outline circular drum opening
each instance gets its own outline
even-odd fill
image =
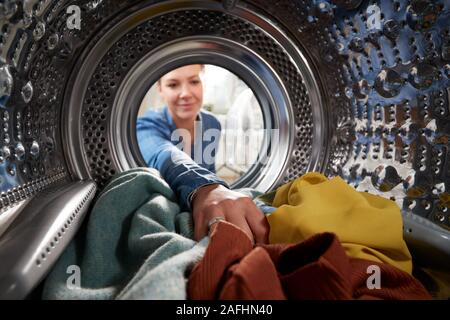
[[[136,119],[141,104],[150,86],[168,72],[182,66],[197,64],[212,65],[228,70],[249,86],[259,104],[264,125],[261,143],[256,161],[233,182],[233,187],[253,187],[263,192],[294,178],[307,171],[322,171],[327,154],[327,121],[323,115],[325,102],[321,96],[319,85],[304,54],[275,23],[260,15],[250,7],[235,7],[232,11],[226,11],[221,4],[208,2],[197,2],[190,4],[183,3],[159,4],[138,10],[111,26],[89,51],[77,69],[78,73],[73,78],[71,95],[66,104],[67,127],[65,133],[69,142],[67,152],[72,171],[80,178],[89,177],[102,184],[117,172],[146,164],[141,154],[136,136]]]
[[[145,165],[151,166],[150,160],[155,151],[151,144],[144,141],[159,133],[162,125],[166,134],[170,134],[170,140],[180,149],[186,153],[199,164],[213,172],[231,186],[243,179],[257,162],[262,159],[261,148],[264,136],[264,116],[256,94],[244,81],[233,73],[224,68],[213,65],[202,65],[198,64],[183,66],[171,71],[151,85],[140,105],[137,116],[137,142]]]

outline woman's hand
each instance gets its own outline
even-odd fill
[[[254,243],[268,243],[269,225],[265,216],[254,203],[251,198],[242,194],[231,190],[219,184],[215,184],[202,187],[196,192],[192,201],[194,225],[195,229],[194,234],[194,238],[198,241],[209,233],[209,223],[215,217],[223,219],[237,226],[247,233]]]

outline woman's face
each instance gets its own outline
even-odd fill
[[[172,117],[182,120],[192,120],[194,121],[203,103],[203,87],[200,75],[203,66],[198,64],[196,65],[188,65],[173,70],[166,74],[160,79],[158,87],[161,96],[169,108]]]

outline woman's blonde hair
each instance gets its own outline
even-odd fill
[[[157,80],[157,84],[160,85],[161,81],[161,78],[168,73],[176,69],[178,69],[176,68],[174,69],[173,69],[167,72],[163,75]],[[204,72],[205,68],[205,64],[197,64],[201,66],[201,71],[200,71],[201,73]],[[183,65],[185,66],[178,67],[179,68],[186,66],[190,66],[188,65]],[[196,64],[190,64],[193,65],[198,65]]]

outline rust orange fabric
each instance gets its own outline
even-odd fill
[[[254,300],[303,299],[310,300],[325,299],[329,300],[340,299],[431,299],[431,297],[419,281],[407,273],[390,265],[348,256],[334,233],[323,233],[317,234],[297,244],[281,244],[252,246],[252,242],[242,230],[227,222],[221,221],[215,226],[203,259],[196,264],[190,274],[188,284],[188,298],[204,300],[221,299],[247,299]],[[369,289],[366,283],[371,274],[367,272],[367,268],[374,265],[380,269],[381,289]]]

